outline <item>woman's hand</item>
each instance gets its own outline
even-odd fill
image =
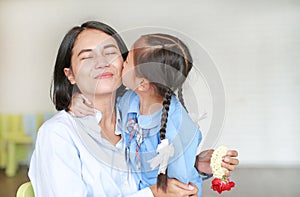
[[[203,172],[207,174],[212,174],[212,171],[210,167],[210,160],[214,151],[215,150],[212,149],[203,151],[198,155],[197,155],[195,167],[196,167],[199,173],[203,173]],[[228,150],[225,157],[224,158],[221,165],[228,170],[227,171],[225,175],[227,177],[231,176],[230,175],[230,171],[233,171],[239,163],[239,161],[236,157],[238,156],[238,152],[235,150]]]
[[[77,93],[75,94],[74,94],[70,103],[69,109],[69,113],[73,116],[78,117],[83,117],[89,115],[95,116],[95,113],[92,102],[87,99],[83,94]]]
[[[165,193],[163,190],[157,188],[157,185],[154,185],[150,187],[151,190],[154,196],[155,197],[187,197],[191,196],[194,197],[198,196],[198,190],[197,186],[192,183],[186,184],[183,183],[175,179],[168,179],[166,191]]]

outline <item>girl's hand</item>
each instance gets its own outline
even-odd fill
[[[69,113],[73,116],[78,117],[82,117],[90,115],[94,116],[95,114],[95,113],[92,102],[87,99],[83,94],[75,93],[77,94],[74,94],[70,103],[69,109]]]
[[[239,161],[236,157],[238,156],[238,151],[234,150],[228,150],[225,157],[224,158],[221,165],[223,165],[221,166],[227,169],[227,173],[226,171],[225,175],[227,177],[231,176],[230,175],[230,171],[234,171],[236,167],[239,163]]]
[[[213,149],[211,149],[203,151],[197,155],[196,160],[195,166],[197,169],[199,173],[213,174],[212,173],[212,171],[210,167],[210,162],[212,155],[214,151]]]
[[[214,150],[212,149],[203,151],[198,155],[197,155],[195,167],[196,167],[199,173],[203,172],[207,174],[212,174],[212,171],[210,167],[210,160]],[[239,160],[236,157],[238,156],[238,152],[235,150],[229,150],[224,158],[222,163],[222,167],[226,168],[228,170],[225,175],[228,177],[230,176],[230,171],[236,170],[235,169],[235,167],[239,164]]]
[[[197,186],[192,183],[186,184],[183,183],[175,179],[168,179],[166,192],[165,192],[160,189],[158,189],[156,185],[151,186],[150,188],[154,196],[155,197],[181,197],[198,196],[198,190]]]

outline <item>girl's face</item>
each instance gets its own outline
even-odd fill
[[[91,99],[92,99],[96,96],[100,95],[113,93],[121,84],[121,77],[123,61],[120,50],[118,46],[116,41],[109,35],[105,33],[98,30],[90,29],[86,29],[79,34],[75,42],[72,50],[71,65],[72,69],[68,68],[65,68],[64,71],[69,80],[72,84],[76,84],[82,93]]]
[[[131,90],[136,90],[136,89],[140,83],[141,79],[142,78],[137,77],[136,74],[134,62],[133,57],[133,52],[134,51],[130,50],[127,57],[126,61],[124,63],[122,75],[122,80],[124,85],[128,88],[133,89]]]

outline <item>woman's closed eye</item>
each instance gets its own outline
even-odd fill
[[[89,60],[93,60],[97,58],[97,55],[92,53],[88,54],[89,53],[85,54],[80,57],[80,61]]]
[[[115,55],[119,54],[118,49],[114,47],[108,47],[107,49],[106,47],[103,54],[107,56],[114,55]]]
[[[109,53],[105,53],[105,55],[114,55],[118,53],[116,52],[107,52]]]
[[[94,57],[91,56],[87,56],[89,57],[81,57],[80,60],[92,59]]]

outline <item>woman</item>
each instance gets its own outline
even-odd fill
[[[86,22],[82,26],[72,28],[65,36],[60,46],[56,60],[54,73],[53,100],[57,110],[61,110],[58,114],[42,125],[38,133],[35,150],[32,157],[29,174],[36,196],[158,196],[190,196],[197,195],[197,188],[190,185],[186,185],[174,180],[168,180],[169,187],[165,194],[154,186],[138,191],[131,174],[124,170],[123,166],[125,162],[123,144],[120,135],[120,129],[117,124],[119,116],[114,104],[119,93],[122,92],[121,79],[122,64],[126,56],[127,49],[124,43],[117,33],[110,26],[97,22]],[[95,103],[94,107],[98,110],[96,117],[74,118],[67,112],[74,92],[80,92],[89,100]],[[106,158],[105,162],[99,160],[96,154],[90,151],[95,146]],[[93,58],[96,54],[97,58]]]

